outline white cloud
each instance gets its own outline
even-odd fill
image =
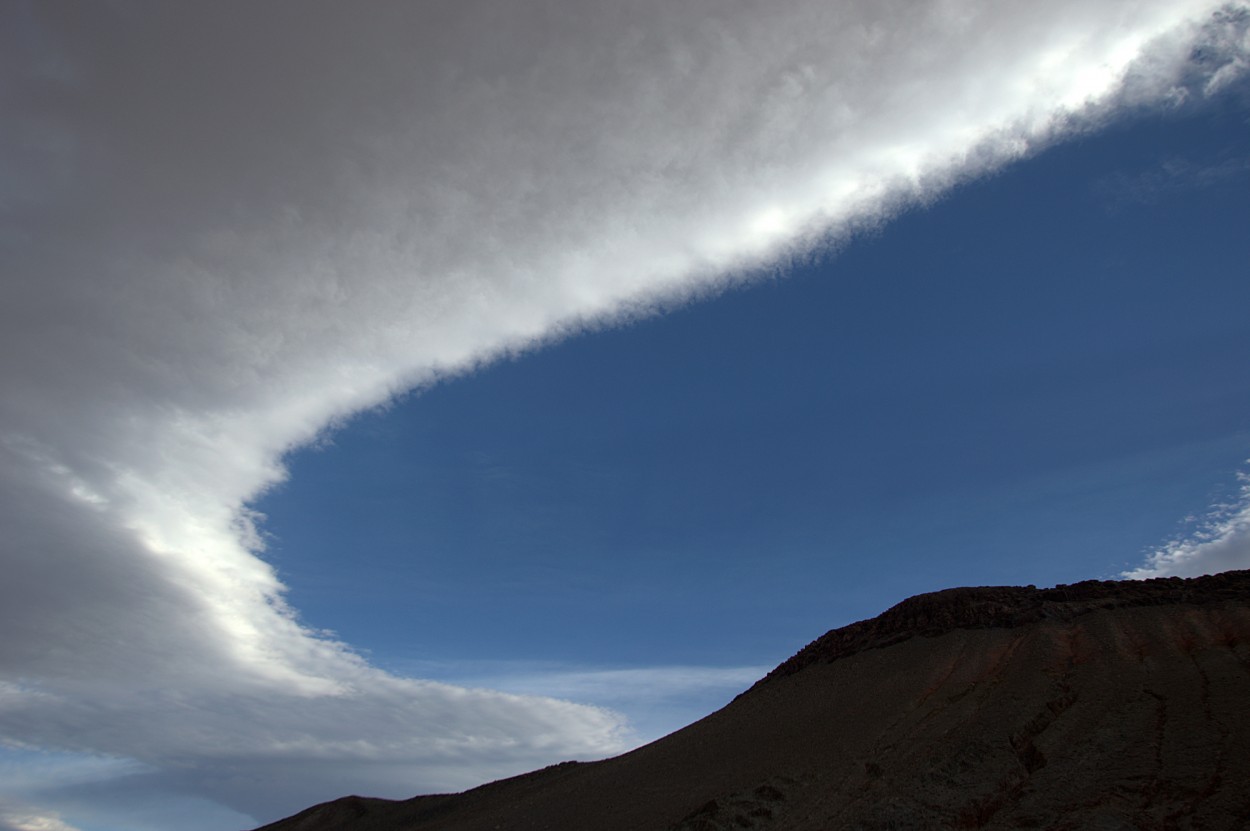
[[[0,801],[0,831],[78,831],[78,829],[62,821],[59,814],[21,805],[7,804]]]
[[[544,663],[507,662],[470,662],[459,664],[414,664],[411,669],[414,675],[434,675],[467,685],[594,704],[625,715],[631,730],[630,745],[636,745],[655,740],[719,709],[768,673],[773,666],[716,667],[712,666],[589,667]]]
[[[573,700],[610,701],[617,702],[636,701],[641,697],[660,699],[713,690],[733,689],[734,693],[743,691],[770,671],[773,666],[721,667],[689,666],[663,666],[659,667],[595,668],[560,668],[506,673],[487,677],[494,686],[528,694],[538,694]]]
[[[1123,574],[1127,579],[1142,579],[1172,576],[1189,577],[1250,568],[1250,474],[1242,473],[1238,477],[1240,484],[1238,496],[1233,501],[1213,506],[1205,517],[1195,520],[1197,527],[1190,533],[1176,538],[1148,555],[1142,565]]]
[[[68,11],[48,4],[9,4],[0,21],[0,380],[0,559],[0,736],[32,745],[137,759],[162,783],[265,817],[389,772],[403,792],[462,784],[561,757],[607,753],[621,745],[619,717],[597,708],[393,677],[301,626],[261,548],[248,503],[283,478],[282,456],[353,413],[497,355],[696,295],[786,255],[807,251],[1021,155],[1121,107],[1174,98],[1220,81],[1245,54],[1230,47],[1223,63],[1192,69],[1191,45],[1227,23],[1201,25],[1217,6],[1203,0],[792,2],[756,7],[709,1],[674,4],[372,3],[367,14],[341,3],[97,4]]]
[[[1211,96],[1230,86],[1250,70],[1250,10],[1243,5],[1228,8],[1214,16],[1203,39],[1203,59],[1210,67],[1209,76],[1202,87],[1203,95]]]

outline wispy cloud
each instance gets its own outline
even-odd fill
[[[1153,204],[1175,193],[1197,190],[1226,183],[1230,180],[1250,178],[1250,156],[1243,153],[1215,164],[1198,165],[1182,157],[1171,158],[1154,168],[1132,174],[1120,173],[1109,175],[1094,184],[1094,189],[1113,210],[1134,203]]]
[[[78,829],[62,821],[59,814],[52,812],[46,812],[39,809],[0,802],[0,831],[78,831]]]
[[[1238,473],[1239,490],[1235,499],[1212,506],[1205,516],[1192,518],[1193,530],[1174,539],[1149,554],[1142,565],[1123,574],[1125,578],[1134,579],[1173,576],[1186,577],[1217,573],[1228,570],[1250,568],[1250,473]]]
[[[631,746],[652,741],[719,709],[770,671],[772,666],[715,666],[681,665],[632,667],[570,666],[556,663],[496,662],[413,665],[412,673],[418,675],[436,675],[465,685],[594,704],[622,714],[628,718]]]
[[[641,697],[666,698],[713,690],[734,689],[740,693],[771,670],[771,666],[725,667],[683,666],[664,666],[660,667],[595,668],[562,668],[502,673],[485,677],[495,687],[582,701],[636,701]]]
[[[393,677],[301,624],[264,552],[250,502],[285,476],[282,457],[361,409],[508,352],[680,301],[832,241],[1129,106],[1198,94],[1244,61],[1244,44],[1194,69],[1195,44],[1223,34],[1238,13],[1198,0],[789,3],[756,8],[722,3],[379,3],[362,10],[335,3],[195,4],[6,5],[0,30],[0,216],[4,282],[0,304],[0,551],[6,574],[0,586],[0,735],[28,744],[137,759],[175,786],[265,818],[386,771],[407,791],[464,784],[556,758],[607,753],[620,746],[621,719],[599,708]]]

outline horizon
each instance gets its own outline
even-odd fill
[[[1250,326],[1250,5],[1110,1],[1040,9],[1028,4],[924,4],[905,16],[875,3],[791,4],[767,14],[715,7],[372,7],[362,15],[330,5],[265,7],[237,17],[206,6],[6,10],[3,182],[4,400],[0,405],[1,562],[0,831],[194,831],[257,826],[353,791],[393,798],[464,788],[568,759],[604,758],[641,745],[714,711],[816,637],[921,593],[966,585],[1045,585],[1250,569]]]

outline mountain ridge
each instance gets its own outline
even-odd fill
[[[261,831],[492,831],[655,828],[676,831],[977,828],[1229,828],[1250,826],[1250,636],[1250,570],[1197,578],[1088,582],[1050,587],[971,587],[916,595],[872,618],[832,630],[813,641],[719,711],[647,746],[598,762],[566,762],[455,794],[422,796],[400,802],[352,796],[310,808]]]
[[[1089,580],[1039,589],[1035,585],[960,587],[913,595],[874,617],[832,629],[777,666],[754,686],[795,673],[816,662],[827,663],[868,649],[881,648],[915,637],[935,637],[957,629],[978,628],[1014,628],[1048,619],[1067,620],[1101,609],[1178,604],[1202,604],[1250,598],[1250,569],[1189,578],[1171,577],[1132,581]]]

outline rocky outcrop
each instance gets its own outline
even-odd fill
[[[963,587],[918,595],[907,599],[874,618],[829,631],[781,664],[758,683],[793,674],[814,663],[828,663],[866,650],[885,647],[915,637],[934,637],[959,629],[1015,628],[1047,620],[1070,620],[1093,611],[1118,608],[1182,604],[1197,605],[1250,599],[1250,571],[1243,570],[1187,579],[1173,577],[1138,581],[1086,581],[1043,589],[1033,587]]]

